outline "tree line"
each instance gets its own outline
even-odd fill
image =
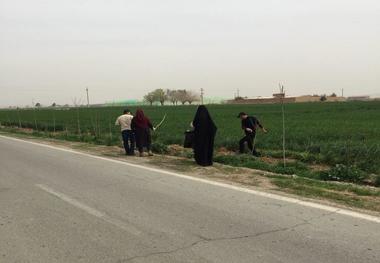
[[[200,101],[200,95],[196,92],[189,90],[184,89],[182,90],[175,90],[165,89],[167,90],[161,89],[157,89],[155,90],[150,92],[144,96],[144,101],[148,102],[151,106],[152,105],[156,102],[160,103],[162,105],[166,104],[165,103],[165,102],[169,102],[173,105],[178,105],[178,103],[182,103],[180,104],[184,105],[187,103],[191,105],[193,102]]]

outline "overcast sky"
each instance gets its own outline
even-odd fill
[[[141,98],[147,91],[157,88],[205,90],[207,97],[232,97],[238,88],[243,96],[269,96],[277,90],[278,83],[283,82],[289,95],[339,92],[343,87],[345,95],[380,94],[380,0],[236,0],[232,1],[220,0],[90,0],[0,0],[0,106],[31,104],[32,99],[46,105],[53,103],[72,103],[73,98],[85,98],[85,87],[89,87],[92,102],[96,103],[115,100]]]

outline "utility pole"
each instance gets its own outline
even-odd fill
[[[344,89],[342,87],[341,92],[342,95],[340,96],[344,97]]]
[[[86,86],[87,100],[87,106],[88,108],[90,103],[89,100],[89,91],[87,87]]]
[[[239,99],[240,95],[240,91],[241,90],[237,89],[237,96]]]
[[[204,90],[205,89],[201,88],[201,103],[203,106],[204,102]]]

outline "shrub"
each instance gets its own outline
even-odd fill
[[[341,164],[337,164],[337,165],[328,171],[326,172],[321,172],[320,174],[320,178],[324,180],[337,181],[343,181],[357,183],[363,183],[365,179],[368,179],[368,175],[361,170],[357,168],[358,167],[352,165],[348,166]]]
[[[374,180],[374,184],[376,187],[380,187],[380,175],[376,175],[375,182]]]
[[[161,154],[165,154],[169,152],[167,145],[164,144],[159,142],[154,142],[153,144],[152,142],[151,148],[153,152]]]

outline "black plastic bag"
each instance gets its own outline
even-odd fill
[[[187,130],[185,133],[184,148],[193,148],[194,138],[194,131],[190,130]]]

